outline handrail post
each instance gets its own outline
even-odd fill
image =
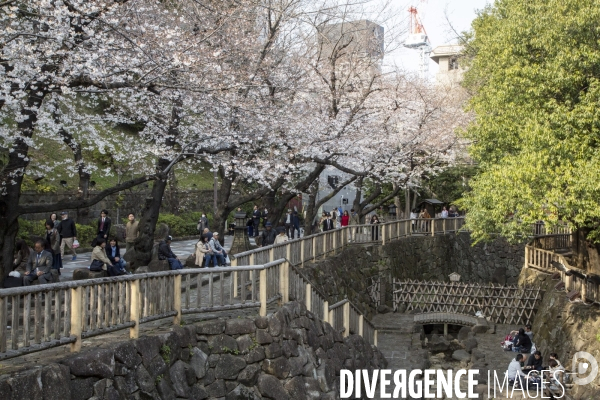
[[[259,286],[260,284],[260,309],[259,316],[267,316],[267,272],[265,268],[260,270],[260,275],[259,277],[260,281]]]
[[[382,225],[382,234],[381,232],[382,245],[385,245],[386,243],[386,230],[387,226],[386,225]],[[378,229],[378,227],[375,228]]]
[[[454,231],[456,234],[458,230],[457,226],[458,222],[458,218],[454,218]]]
[[[349,336],[350,326],[350,302],[346,302],[343,306],[343,322],[344,330],[343,337],[347,337]]]
[[[432,237],[435,236],[435,219],[432,219],[428,222],[430,222],[431,231],[431,235]]]
[[[81,337],[83,325],[82,304],[82,300],[84,291],[83,287],[79,286],[71,289],[71,318],[70,335],[76,338],[75,342],[71,343],[70,350],[72,352],[77,352],[81,350],[82,343],[82,339]],[[1,329],[5,329],[4,325]]]
[[[445,236],[446,233],[446,218],[443,218],[443,232]]]
[[[272,246],[270,250],[269,248],[269,256],[268,260],[269,262],[273,262],[275,259],[274,253],[274,249]]]
[[[378,332],[375,328],[374,333],[373,341],[374,341],[373,345],[376,346],[377,346],[378,340]]]
[[[364,337],[364,317],[361,313],[361,315],[359,315],[358,324],[358,334],[362,337]]]
[[[130,327],[130,338],[135,339],[139,338],[139,322],[141,310],[140,284],[140,280],[129,281],[130,287],[130,321],[134,322],[134,326]]]
[[[173,286],[174,293],[173,297],[174,301],[173,308],[177,313],[174,317],[173,321],[174,325],[181,325],[181,288],[182,276],[178,274],[174,276],[174,288]]]
[[[529,264],[529,247],[527,244],[525,247],[525,254],[524,268],[528,268]]]
[[[323,237],[323,259],[327,259],[326,258],[328,252],[327,245],[327,237],[331,231],[329,231],[322,235]]]
[[[327,300],[326,299],[323,303],[323,321],[326,322],[330,322],[329,319],[329,305]]]
[[[238,279],[238,273],[239,272],[235,271],[230,275],[232,275],[233,285],[233,298],[236,298],[238,294],[238,283],[237,285]],[[231,263],[231,267],[237,267],[237,259],[233,259]]]
[[[333,253],[335,256],[337,249],[337,230],[333,230],[332,236],[333,236],[332,241]]]
[[[279,280],[279,290],[281,297],[281,305],[285,304],[289,302],[289,274],[290,264],[287,260],[280,265],[279,269],[280,273]]]
[[[286,246],[286,258],[290,263],[291,261],[291,247],[292,247],[290,243],[287,243]]]
[[[314,237],[311,239],[312,243],[312,256],[311,260],[316,260],[316,237]]]
[[[301,267],[304,267],[304,259],[305,243],[305,239],[303,238],[300,243],[300,257]]]
[[[306,291],[305,297],[305,301],[306,307],[308,311],[312,311],[311,308],[311,303],[312,287],[310,283],[307,283],[305,287]]]

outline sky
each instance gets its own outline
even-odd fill
[[[422,1],[416,0],[408,1],[406,8],[411,4],[417,7],[422,21],[430,41],[433,48],[440,45],[451,43],[455,36],[447,23],[445,15],[446,11],[454,28],[459,32],[461,32],[469,29],[472,21],[476,16],[476,10],[484,8],[492,0],[426,0]],[[383,63],[387,64],[394,63],[404,68],[407,71],[419,73],[420,52],[416,50],[406,48],[402,48],[387,56]],[[437,71],[438,67],[436,63],[431,60],[429,62],[429,76],[433,77]]]

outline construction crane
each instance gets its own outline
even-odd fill
[[[409,33],[408,37],[404,43],[405,47],[421,51],[420,52],[420,76],[423,80],[427,79],[429,60],[429,56],[432,52],[432,48],[428,37],[424,27],[418,15],[418,11],[416,7],[412,6],[408,10],[410,14],[409,29]]]

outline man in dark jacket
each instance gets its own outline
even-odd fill
[[[26,286],[30,285],[33,281],[38,280],[40,284],[51,283],[53,282],[51,271],[53,264],[53,255],[48,251],[43,250],[45,245],[43,240],[38,240],[34,246],[35,253],[31,253],[27,263],[26,270],[23,280],[24,285]]]
[[[261,238],[261,246],[268,246],[274,244],[277,233],[276,231],[272,229],[272,224],[268,221],[265,225],[265,229],[262,233]]]
[[[73,244],[76,239],[77,234],[76,230],[76,226],[73,220],[69,218],[67,210],[61,213],[62,220],[57,229],[62,238],[60,247],[61,255],[61,259],[64,260],[64,251],[65,245],[71,249],[72,255],[72,260],[75,261],[76,259],[76,253]]]
[[[253,228],[253,233],[254,237],[258,237],[259,227],[261,217],[261,213],[257,206],[255,204],[254,209],[252,214]]]
[[[108,216],[108,211],[106,210],[102,210],[101,215],[97,222],[98,230],[98,238],[102,238],[107,242],[110,231],[111,225],[111,220]]]
[[[183,269],[183,266],[179,259],[173,252],[170,247],[172,240],[172,236],[167,236],[165,240],[160,242],[158,250],[158,260],[168,260],[171,270]]]
[[[323,222],[323,224],[322,228],[323,232],[329,231],[334,229],[333,220],[332,221],[331,216],[328,212],[327,217]]]
[[[294,211],[292,215],[292,221],[293,227],[291,239],[294,239],[296,230],[298,233],[298,238],[300,238],[300,220],[298,216],[298,212],[296,211]]]

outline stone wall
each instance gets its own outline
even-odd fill
[[[554,289],[559,280],[553,280],[551,276],[529,268],[523,270],[520,277],[520,284],[541,286],[545,291],[544,295],[532,327],[536,348],[541,351],[544,360],[548,360],[549,353],[554,352],[558,354],[559,359],[565,368],[573,370],[572,359],[574,354],[579,351],[589,352],[596,360],[600,361],[600,310],[597,305],[585,305],[580,302],[570,302],[567,298],[564,290],[559,291]],[[600,376],[591,383],[583,386],[575,385],[568,393],[573,399],[595,399],[600,398]]]
[[[341,368],[366,369],[386,368],[387,363],[380,352],[357,334],[344,338],[329,325],[316,318],[302,303],[293,302],[287,304],[269,317],[243,318],[223,320],[219,319],[176,328],[170,333],[158,336],[146,336],[138,339],[114,344],[107,348],[87,350],[55,363],[16,374],[0,381],[1,399],[70,399],[74,400],[129,399],[225,399],[229,400],[244,399],[334,399],[339,397],[339,373]]]
[[[456,272],[460,274],[462,282],[508,284],[517,284],[520,271],[524,263],[524,245],[511,245],[502,239],[487,243],[482,243],[472,246],[469,233],[463,233],[456,235],[416,236],[393,241],[385,245],[353,245],[346,248],[340,254],[315,263],[306,264],[302,271],[313,284],[328,296],[330,303],[348,298],[370,318],[375,311],[374,305],[369,296],[368,290],[373,278],[381,273],[384,277],[382,287],[384,294],[384,303],[391,307],[392,296],[390,283],[393,278],[426,280],[449,281],[449,274]]]

